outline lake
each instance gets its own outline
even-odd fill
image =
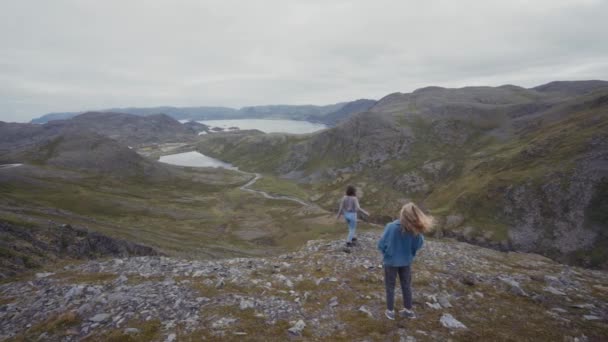
[[[327,125],[305,121],[281,119],[231,119],[229,120],[209,120],[197,121],[199,122],[212,127],[219,127],[225,129],[232,127],[237,127],[241,130],[256,129],[266,133],[283,133],[302,134],[314,132],[328,128]],[[180,120],[180,122],[186,122],[189,120]]]
[[[190,151],[192,152],[187,152],[169,155],[162,156],[159,158],[159,162],[175,165],[181,166],[196,167],[216,167],[228,169],[233,170],[237,170],[238,168],[230,164],[214,158],[207,156],[195,151]]]

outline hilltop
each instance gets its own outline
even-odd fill
[[[345,254],[342,241],[310,241],[298,251],[271,258],[243,258],[212,261],[198,261],[161,257],[118,258],[68,265],[62,268],[50,269],[0,285],[0,299],[3,304],[0,339],[12,337],[16,340],[39,338],[68,341],[84,340],[195,341],[208,339],[239,340],[298,340],[367,341],[506,340],[535,340],[600,341],[608,334],[608,277],[606,273],[561,265],[539,255],[500,252],[450,240],[430,240],[420,252],[414,268],[414,308],[418,315],[418,319],[389,321],[384,318],[384,297],[383,274],[375,245],[380,233],[376,231],[360,234],[360,245]],[[398,294],[397,307],[401,307]]]
[[[50,167],[63,169],[67,174],[71,171],[83,171],[98,175],[104,175],[117,178],[139,177],[160,178],[168,176],[171,172],[169,167],[144,158],[127,146],[115,140],[79,125],[68,124],[61,122],[52,122],[44,125],[20,124],[10,124],[0,123],[0,164],[19,163],[27,163],[29,168],[38,167],[42,169]],[[47,172],[53,173],[52,169]]]
[[[203,153],[227,160],[245,169],[271,174],[298,182],[316,203],[332,211],[346,184],[355,183],[363,193],[362,203],[374,213],[372,220],[386,223],[406,199],[414,199],[440,218],[442,223],[438,234],[448,234],[475,243],[501,249],[539,252],[562,261],[597,267],[608,267],[606,206],[608,177],[608,81],[579,81],[575,82],[556,82],[529,89],[508,85],[497,87],[470,87],[455,89],[428,87],[406,94],[397,93],[386,96],[368,110],[330,129],[306,136],[241,134],[237,135],[214,135],[203,137],[197,148]]]
[[[194,127],[185,125],[165,114],[159,114],[143,117],[131,114],[111,112],[90,112],[78,115],[68,120],[56,121],[52,121],[45,125],[57,125],[68,126],[73,129],[81,129],[95,132],[115,140],[121,143],[135,147],[139,145],[157,143],[180,142],[185,142],[194,140],[197,136],[197,132]]]

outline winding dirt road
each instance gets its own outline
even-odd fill
[[[242,186],[241,185],[240,190],[259,194],[266,198],[270,199],[281,200],[286,200],[293,201],[305,206],[310,206],[311,204],[304,201],[298,198],[289,196],[279,195],[272,195],[264,191],[252,189],[251,186],[257,181],[262,178],[262,175],[258,173],[250,173],[240,170],[236,171],[249,175],[255,175],[254,178]]]
[[[2,164],[1,166],[0,164],[0,169],[5,169],[17,167],[24,165],[22,164]]]

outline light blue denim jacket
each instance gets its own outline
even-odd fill
[[[386,266],[398,267],[410,265],[413,261],[417,252],[422,246],[424,242],[424,238],[422,234],[415,235],[408,232],[402,233],[401,228],[400,220],[396,220],[386,225],[384,232],[378,243],[378,249],[383,253],[383,264]]]

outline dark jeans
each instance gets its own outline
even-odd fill
[[[411,274],[411,266],[395,267],[384,265],[386,294],[387,306],[387,310],[394,310],[395,285],[397,276],[398,274],[400,282],[403,297],[404,307],[408,309],[412,308]]]

